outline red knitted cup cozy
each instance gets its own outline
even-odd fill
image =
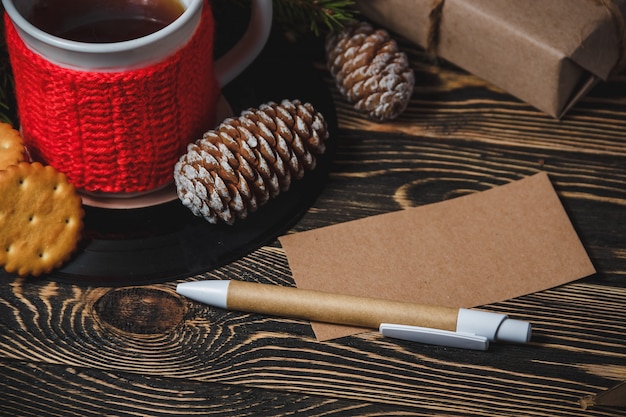
[[[96,72],[67,69],[51,63],[38,54],[30,50],[19,37],[13,25],[5,13],[6,38],[13,70],[21,131],[33,158],[48,164],[67,175],[68,179],[79,189],[111,193],[130,193],[154,190],[172,181],[174,165],[189,143],[197,139],[213,125],[220,89],[213,73],[213,38],[214,24],[210,6],[205,4],[200,24],[189,43],[163,61],[140,69],[117,72]]]

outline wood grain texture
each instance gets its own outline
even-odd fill
[[[312,416],[435,415],[458,416],[621,416],[625,410],[602,407],[581,410],[579,399],[626,380],[626,76],[598,87],[562,120],[553,120],[483,81],[445,63],[436,64],[420,50],[404,42],[418,79],[409,109],[395,122],[379,124],[366,120],[341,98],[320,62],[316,64],[335,100],[340,128],[332,171],[324,192],[291,233],[448,199],[498,186],[546,170],[599,273],[570,284],[485,307],[533,322],[535,333],[529,345],[493,345],[488,352],[475,352],[386,339],[373,332],[322,343],[316,341],[308,322],[225,311],[186,300],[175,293],[176,282],[121,288],[77,286],[47,281],[0,276],[0,415],[207,415]],[[286,257],[277,241],[231,264],[190,279],[238,279],[283,285],[294,285]]]

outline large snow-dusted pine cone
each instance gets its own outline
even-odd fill
[[[272,198],[289,188],[292,180],[301,178],[306,170],[313,170],[316,165],[316,155],[325,152],[325,141],[328,137],[327,125],[322,115],[315,110],[311,104],[293,100],[285,100],[278,104],[271,102],[245,111],[237,118],[228,118],[214,130],[206,132],[201,139],[188,146],[187,153],[180,158],[174,169],[174,177],[179,198],[196,216],[201,216],[213,224],[220,220],[231,225],[238,217],[242,219]]]
[[[327,37],[325,46],[327,65],[341,94],[359,111],[378,121],[387,121],[395,118],[405,110],[412,95],[414,84],[414,71],[410,68],[407,55],[399,50],[396,41],[383,29],[375,30],[369,23],[359,22],[348,26],[337,32],[331,32]]]

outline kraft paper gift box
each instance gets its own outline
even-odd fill
[[[425,48],[430,49],[438,56],[487,81],[552,116],[560,118],[599,81],[606,80],[621,67],[623,52],[623,19],[626,14],[626,0],[378,0],[357,0],[357,7],[365,18]]]

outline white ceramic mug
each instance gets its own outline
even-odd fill
[[[272,23],[272,0],[256,0],[252,2],[251,20],[243,37],[220,59],[207,61],[205,53],[212,53],[214,23],[208,0],[180,0],[185,11],[170,24],[159,30],[139,38],[109,43],[91,43],[68,40],[45,32],[31,23],[28,17],[39,0],[1,0],[12,27],[7,27],[7,42],[13,68],[21,129],[28,147],[34,157],[64,172],[77,188],[88,192],[127,195],[145,192],[160,188],[170,182],[174,164],[187,144],[197,138],[211,121],[206,119],[214,116],[217,97],[215,91],[236,77],[255,59],[267,41]],[[88,148],[95,139],[99,140],[115,130],[119,130],[95,150]],[[82,96],[52,111],[61,99],[72,95]],[[206,77],[214,79],[218,87],[206,87]],[[157,136],[164,141],[152,145],[146,142]],[[154,72],[167,81],[151,81]],[[174,124],[168,113],[174,113],[179,126]],[[156,161],[141,161],[149,153]],[[191,65],[199,57],[205,60],[201,63]],[[82,148],[73,154],[67,153],[77,147]],[[205,104],[212,109],[199,111]],[[144,132],[137,131],[137,125],[143,126]],[[123,164],[128,165],[129,172],[124,172]],[[208,40],[211,45],[197,46]],[[128,117],[136,112],[136,120]],[[108,171],[99,169],[108,166]]]

